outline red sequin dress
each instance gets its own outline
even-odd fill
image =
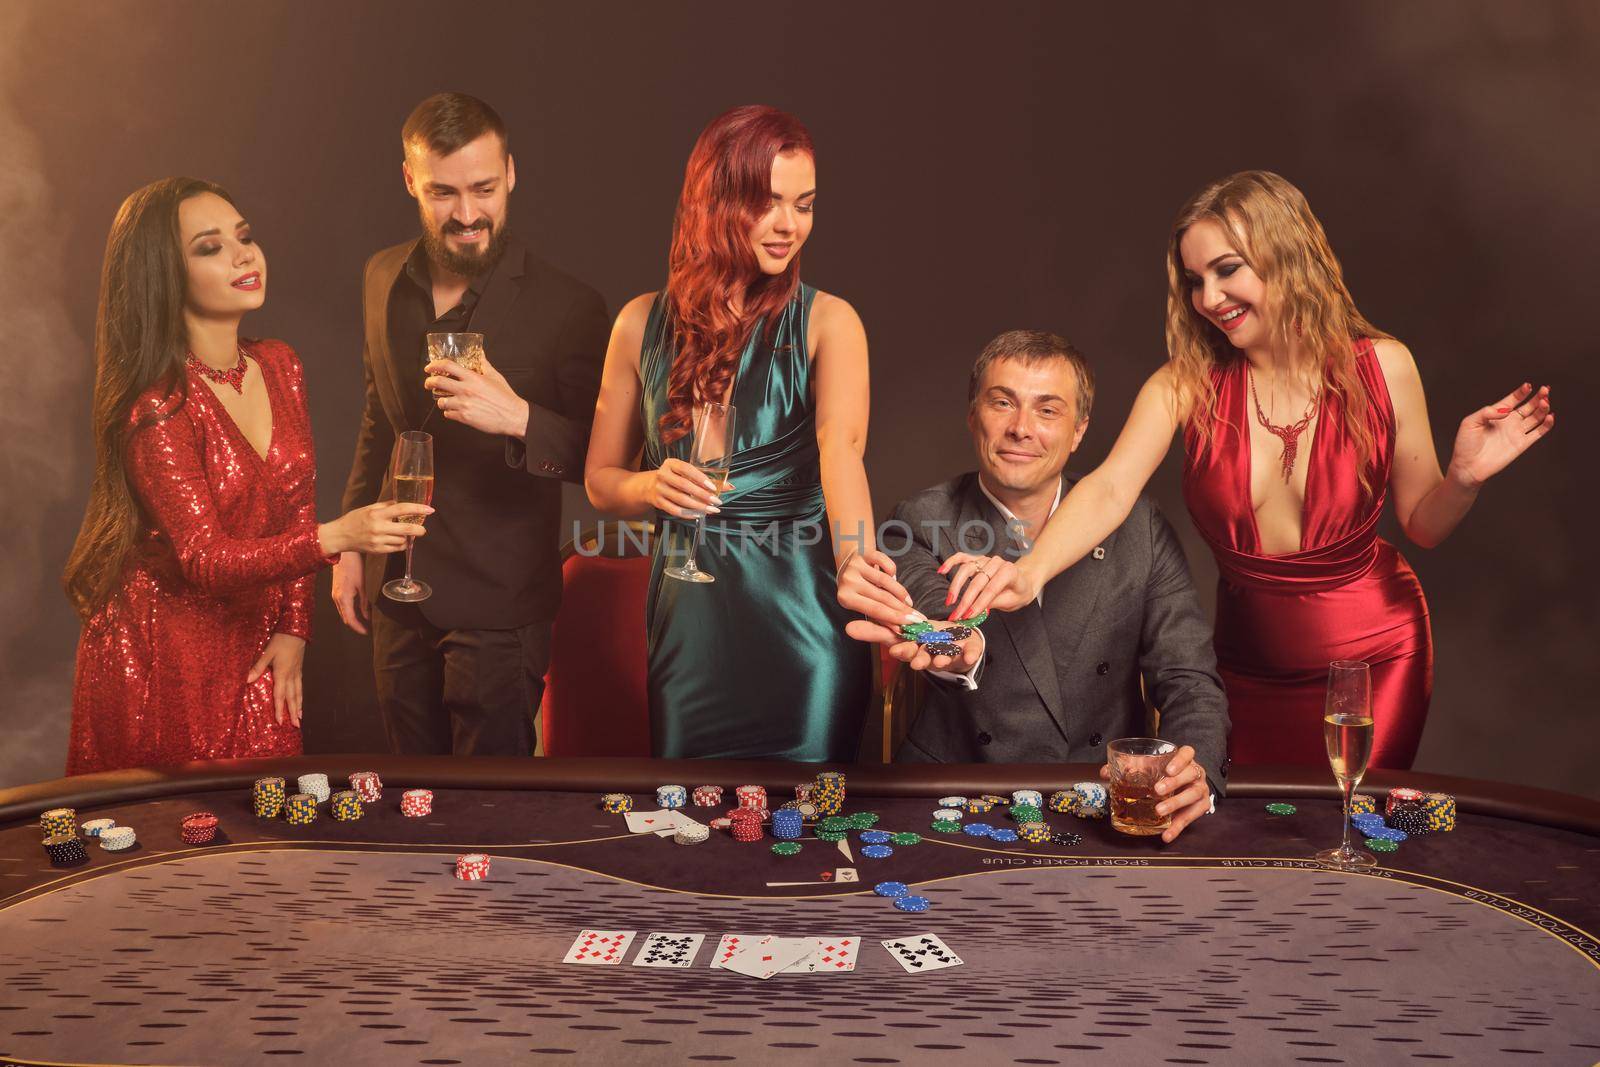
[[[272,435],[265,460],[256,452],[198,374],[188,369],[188,399],[165,398],[157,386],[134,403],[125,466],[145,523],[118,588],[84,627],[77,652],[67,774],[206,759],[299,754],[302,732],[288,722],[274,722],[272,673],[247,686],[247,675],[274,632],[310,638],[315,572],[328,561],[320,552],[315,515],[315,461],[302,367],[290,346],[271,340],[244,344],[264,380],[272,411]]]
[[[1428,608],[1416,575],[1395,548],[1377,536],[1395,446],[1395,420],[1386,382],[1371,342],[1362,342],[1356,367],[1369,399],[1369,425],[1375,441],[1370,468],[1374,497],[1361,492],[1355,450],[1337,398],[1327,392],[1309,449],[1300,552],[1263,556],[1251,496],[1250,400],[1242,358],[1214,371],[1218,416],[1211,445],[1201,450],[1195,429],[1186,433],[1185,499],[1197,529],[1208,542],[1220,570],[1214,640],[1231,719],[1230,757],[1239,762],[1326,765],[1322,720],[1328,665],[1337,658],[1370,663],[1375,736],[1371,767],[1409,768],[1414,759],[1430,702],[1433,658]]]

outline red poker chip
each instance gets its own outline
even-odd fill
[[[732,827],[733,821],[727,817],[720,817],[710,820],[709,825],[712,829],[719,830],[728,830]]]

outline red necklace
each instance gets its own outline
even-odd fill
[[[243,383],[248,367],[244,350],[241,345],[238,350],[238,363],[230,369],[216,370],[203,363],[191,352],[187,353],[186,362],[187,366],[209,381],[218,384],[230,385],[236,393],[242,394]]]
[[[1247,365],[1247,375],[1258,421],[1263,427],[1283,441],[1282,474],[1286,484],[1291,481],[1298,450],[1298,439],[1308,426],[1316,412],[1320,399],[1320,389],[1312,396],[1305,414],[1298,422],[1287,426],[1278,426],[1269,421],[1260,404],[1251,369]]]

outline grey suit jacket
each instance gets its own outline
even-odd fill
[[[1126,521],[1095,552],[1046,584],[1039,603],[1015,612],[993,612],[982,628],[987,647],[974,690],[933,678],[923,705],[895,759],[910,762],[1104,762],[1107,742],[1123,736],[1147,736],[1150,725],[1139,682],[1160,714],[1160,737],[1191,746],[1219,795],[1225,784],[1229,721],[1208,623],[1199,608],[1183,551],[1171,528],[1150,499],[1142,494]],[[898,577],[923,613],[936,620],[947,617],[948,580],[935,572],[944,559],[962,549],[1015,558],[1016,550],[1003,519],[979,487],[977,473],[968,473],[902,501],[882,531],[882,548],[896,559]],[[1077,479],[1065,477],[1063,492]]]

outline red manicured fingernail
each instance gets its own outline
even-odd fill
[[[1509,407],[1501,407],[1496,410],[1501,414],[1507,413],[1512,409]]]

